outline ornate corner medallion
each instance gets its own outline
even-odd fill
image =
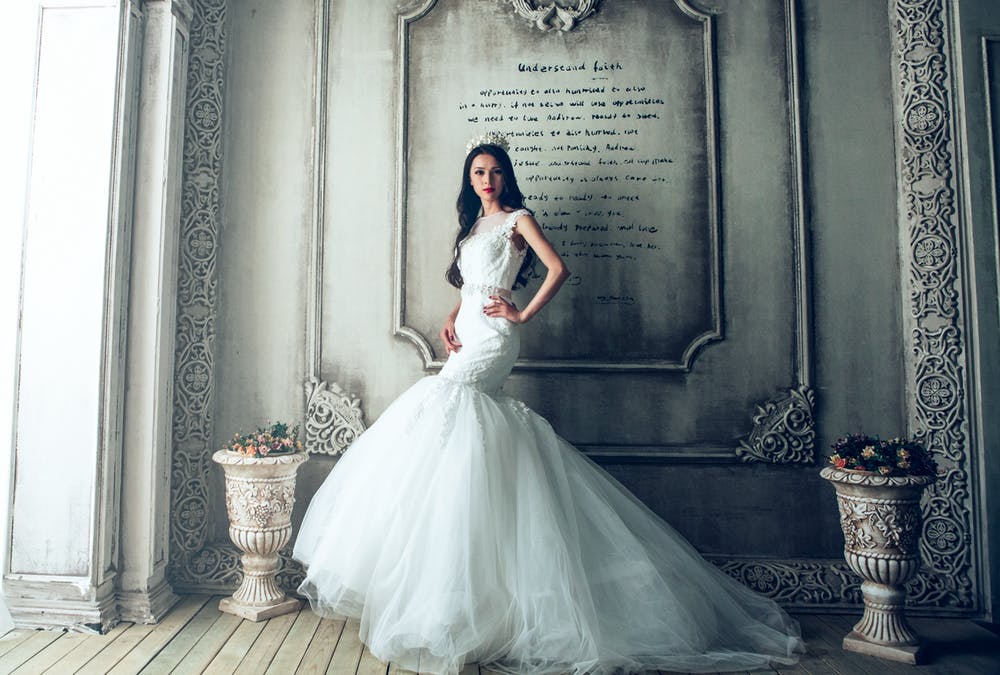
[[[814,417],[815,395],[813,389],[807,385],[800,385],[783,396],[760,405],[753,417],[753,429],[746,439],[741,439],[735,454],[744,462],[797,463],[811,464],[814,460],[815,442],[815,428]]]
[[[304,443],[308,454],[341,455],[359,435],[366,429],[360,399],[350,395],[337,384],[323,381],[316,377],[310,377],[304,385],[306,396],[306,415],[304,427]]]
[[[512,6],[517,14],[531,22],[541,31],[559,30],[565,32],[571,31],[583,21],[595,13],[601,0],[573,0],[569,3],[565,0],[558,0],[547,3],[541,3],[534,0],[510,0]]]

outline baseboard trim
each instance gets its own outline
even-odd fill
[[[165,580],[161,580],[154,588],[148,591],[120,591],[117,595],[117,606],[120,621],[131,621],[137,623],[152,624],[159,623],[179,600],[179,597]]]
[[[17,628],[40,629],[59,628],[77,632],[106,633],[119,622],[117,603],[113,593],[102,599],[75,599],[59,597],[62,583],[52,581],[44,597],[39,597],[39,583],[35,581],[22,583],[8,578],[4,582],[5,599]],[[75,590],[79,596],[79,587],[71,586]]]

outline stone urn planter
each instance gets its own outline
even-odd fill
[[[277,585],[276,576],[280,568],[279,550],[287,544],[291,536],[291,514],[294,503],[296,473],[300,465],[308,460],[308,454],[301,452],[272,454],[265,456],[249,456],[228,450],[218,450],[212,459],[222,466],[225,474],[227,507],[231,540],[244,553],[241,559],[243,580],[237,592],[220,602],[219,610],[253,621],[259,621],[300,609],[301,601],[287,596]]]
[[[904,613],[906,593],[904,585],[920,568],[919,544],[922,522],[920,499],[922,491],[937,478],[933,475],[884,475],[870,472],[827,467],[821,471],[821,476],[831,482],[836,490],[842,528],[845,541],[844,555],[849,566],[863,578],[862,591],[864,602],[864,615],[843,641],[843,649],[916,665],[920,652],[919,638],[907,622]]]

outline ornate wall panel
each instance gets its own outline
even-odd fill
[[[925,500],[924,557],[929,567],[909,585],[913,605],[939,612],[969,613],[977,609],[977,569],[970,512],[971,479],[965,400],[965,311],[955,193],[948,15],[943,0],[889,0],[894,55],[893,76],[896,87],[901,235],[911,356],[908,375],[912,430],[930,444],[947,472]],[[177,587],[232,588],[237,584],[238,552],[228,543],[208,542],[207,520],[212,427],[215,273],[220,182],[225,0],[203,0],[195,3],[189,85],[177,347],[171,570]],[[639,445],[649,459],[703,458],[811,464],[815,452],[814,401],[810,356],[809,253],[803,192],[801,134],[798,117],[796,6],[791,0],[780,3],[788,83],[788,154],[795,166],[789,177],[787,235],[792,322],[786,351],[792,364],[777,382],[739,413],[743,431],[730,443],[698,447],[696,454],[683,444],[583,445],[593,456],[627,460]],[[359,400],[333,383],[320,364],[334,362],[321,343],[325,290],[332,279],[323,261],[325,134],[321,121],[317,133],[316,205],[310,273],[309,361],[306,382],[306,434],[310,452],[337,455],[365,425]],[[843,560],[715,558],[725,572],[787,606],[805,608],[845,607],[860,604],[859,582]],[[560,38],[592,30],[613,0],[604,0],[585,15],[562,17],[557,10],[535,16],[533,11],[572,3],[498,3],[512,29]],[[326,108],[326,19],[320,21],[317,120]],[[406,49],[406,28],[436,3],[421,2],[402,7],[400,49]],[[287,589],[296,586],[302,570],[290,563],[280,579]],[[710,345],[694,362],[693,372],[723,344]],[[400,161],[412,160],[413,147],[401,141]],[[420,349],[423,364],[434,366],[435,355]],[[317,0],[318,11],[327,17],[327,2]],[[723,229],[723,239],[740,233]]]
[[[235,566],[228,549],[223,551],[208,540],[209,490],[213,436],[212,416],[214,401],[213,357],[217,311],[216,264],[220,226],[220,204],[223,161],[222,146],[226,34],[225,30],[226,0],[195,0],[191,24],[183,166],[174,395],[170,561],[169,574],[176,589],[198,586],[222,575],[231,574]]]
[[[414,341],[428,366],[442,365],[433,347],[442,295],[449,290],[439,281],[453,235],[441,208],[440,185],[449,185],[466,136],[497,129],[509,136],[525,199],[574,272],[556,302],[533,322],[539,327],[523,336],[521,366],[575,370],[661,370],[688,373],[699,353],[723,337],[720,170],[715,19],[683,2],[607,2],[597,14],[593,3],[512,3],[515,14],[499,5],[470,5],[439,0],[400,17],[400,158],[415,148],[440,148],[440,152],[420,152],[401,162],[397,265],[397,333]],[[446,50],[470,52],[501,35],[488,54],[478,55],[473,63],[447,59]],[[469,27],[444,44],[437,37],[454,22]],[[551,29],[554,20],[563,30],[536,31],[516,16],[528,17],[538,28]]]
[[[910,606],[936,614],[971,614],[980,606],[979,573],[972,519],[972,483],[967,396],[966,290],[963,286],[963,244],[959,222],[956,171],[950,6],[942,0],[889,0],[893,47],[893,69],[899,197],[899,219],[908,344],[907,383],[911,432],[931,448],[944,470],[939,480],[927,490],[923,502],[922,558],[925,566],[907,586]],[[842,560],[715,560],[723,570],[755,590],[793,607],[856,605],[860,602],[859,580]]]
[[[217,256],[220,243],[221,207],[223,175],[223,122],[225,101],[227,0],[194,0],[189,69],[178,290],[178,316],[175,376],[174,448],[172,464],[171,549],[169,575],[176,590],[232,590],[240,584],[239,550],[227,539],[213,540],[210,533],[213,465],[214,354],[217,316]],[[359,401],[348,397],[337,385],[310,378],[307,382],[307,411],[303,435],[310,453],[337,455],[364,426]],[[322,288],[316,281],[316,271],[322,263],[322,238],[325,141],[324,126],[321,122],[315,140],[315,192],[309,278],[312,295],[307,318],[308,368],[315,373],[321,348],[315,309],[322,301]],[[317,83],[326,70],[328,0],[316,0],[318,46]],[[284,562],[279,581],[285,589],[295,589],[302,578],[302,568],[289,558],[290,549],[280,552]],[[317,89],[317,120],[324,120],[325,88]]]
[[[911,587],[912,603],[973,612],[979,606],[978,573],[971,514],[970,432],[968,418],[966,303],[967,291],[963,286],[963,242],[960,230],[955,177],[957,173],[950,5],[943,0],[892,0],[889,5],[893,58],[901,260],[909,352],[907,367],[909,420],[913,434],[931,448],[945,472],[925,496],[922,553],[926,566]]]
[[[693,439],[672,435],[666,422],[659,438],[620,444],[571,438],[590,455],[615,461],[688,459],[780,463],[812,463],[814,454],[809,245],[805,217],[798,79],[798,34],[794,1],[763,3],[744,15],[742,6],[707,12],[687,2],[645,3],[641,1],[473,4],[436,0],[402,6],[399,21],[398,201],[395,264],[395,332],[413,343],[426,369],[444,364],[435,344],[438,308],[453,302],[440,279],[450,245],[451,206],[441,204],[439,185],[449,185],[464,137],[495,128],[509,135],[522,189],[541,224],[575,273],[560,296],[526,331],[517,369],[598,373],[623,403],[655,382],[677,417],[727,421]],[[743,26],[744,19],[770,22],[751,59],[783,60],[785,71],[765,97],[738,88],[745,54],[732,47],[741,31],[761,31],[763,25]],[[775,181],[759,185],[745,158],[773,151],[737,139],[745,125],[756,125],[758,134],[787,137],[787,151],[772,158]],[[476,27],[457,38],[492,45],[489,56],[473,68],[443,58],[439,36],[458,24]],[[726,216],[727,180],[742,192],[758,190],[766,214],[751,224],[739,206]],[[625,404],[607,413],[622,426],[640,426],[658,413]],[[756,392],[741,401],[720,401],[715,393],[725,389]],[[742,119],[719,117],[718,101],[726,98]],[[761,269],[775,270],[775,276],[762,283],[750,279]],[[699,372],[706,389],[685,385],[691,372]],[[663,379],[627,379],[638,372],[662,374]],[[728,51],[718,55],[718,31],[724,33]],[[720,138],[728,135],[733,151],[720,152]],[[743,77],[762,77],[752,68]]]

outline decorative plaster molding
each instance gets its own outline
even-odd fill
[[[573,372],[690,372],[697,357],[711,343],[724,340],[721,169],[719,150],[718,73],[716,59],[716,31],[714,14],[701,10],[685,0],[673,0],[684,16],[700,24],[704,67],[702,72],[705,102],[705,152],[707,163],[706,186],[710,252],[707,256],[709,290],[705,293],[711,319],[707,329],[691,338],[679,355],[674,354],[667,357],[626,360],[594,359],[518,358],[514,370],[553,370]],[[398,81],[397,174],[396,231],[394,250],[393,333],[410,341],[417,350],[427,371],[444,367],[445,359],[435,352],[430,337],[406,323],[407,192],[409,107],[410,27],[436,8],[436,0],[398,4]],[[577,23],[595,13],[600,0],[576,0],[575,10],[563,0],[536,7],[539,3],[532,0],[510,0],[518,13],[532,21],[542,21],[541,30],[549,30],[556,26],[545,23],[555,19],[563,31],[572,29],[560,16]],[[789,81],[789,88],[794,94],[790,114],[795,182],[795,190],[801,191],[801,152],[797,145],[798,121],[798,80]],[[807,257],[799,256],[794,263],[794,283],[797,307],[807,301],[802,294],[808,275]],[[788,75],[797,78],[795,51],[794,17],[787,20],[786,48],[790,58]],[[797,253],[804,238],[800,209],[796,207],[793,234]],[[786,14],[794,12],[794,0],[783,0]],[[799,310],[797,330],[809,330],[801,326],[801,318],[809,313]],[[799,193],[793,198],[797,205],[802,201]]]
[[[360,399],[351,396],[334,382],[326,382],[321,374],[322,354],[323,271],[326,186],[327,125],[329,49],[329,0],[315,0],[317,57],[314,78],[314,90],[316,130],[312,154],[314,174],[312,224],[309,246],[309,291],[306,332],[309,375],[304,384],[306,413],[303,428],[303,439],[306,450],[311,454],[340,455],[365,428]],[[426,0],[420,2],[397,5],[400,12],[416,11]]]
[[[711,561],[727,574],[751,589],[789,608],[844,605],[851,606],[861,604],[860,580],[843,559],[835,560],[792,559],[772,560],[751,560],[736,558],[712,557]]]
[[[166,581],[162,580],[149,591],[133,592],[117,592],[118,619],[122,621],[129,621],[137,623],[153,624],[158,623],[164,618],[172,607],[178,602],[179,598]]]
[[[570,2],[563,0],[550,2],[546,4],[537,2],[537,0],[510,0],[516,13],[531,22],[541,31],[549,31],[555,29],[565,32],[571,31],[578,25],[597,11],[600,0],[574,0]]]
[[[314,125],[312,156],[313,187],[307,273],[306,338],[307,373],[313,378],[321,379],[322,347],[322,334],[324,243],[326,193],[328,93],[330,22],[330,0],[315,0],[315,27],[316,63],[313,75]]]
[[[209,486],[213,434],[214,362],[217,275],[216,271],[222,175],[222,116],[224,96],[226,0],[195,0],[191,24],[183,164],[174,384],[173,436],[174,440],[171,477],[171,509],[170,580],[179,588],[197,586],[203,581],[202,553],[208,536]]]
[[[862,603],[861,580],[850,568],[845,559],[754,559],[711,557],[711,561],[727,574],[751,589],[774,600],[787,609],[810,610],[836,608],[856,608]],[[925,601],[939,584],[936,580],[937,573],[925,566],[917,573],[916,577],[906,584],[908,598],[907,613],[911,615],[959,615],[967,613],[929,603]],[[926,522],[923,533],[926,539]]]
[[[955,146],[953,84],[950,4],[940,0],[889,0],[889,12],[893,57],[893,95],[897,157],[898,209],[906,339],[907,406],[911,433],[932,451],[945,473],[926,492],[923,502],[922,558],[930,568],[910,587],[910,600],[916,604],[976,612],[981,602],[977,553],[973,544],[969,413],[967,379],[966,289],[955,177],[959,172]]]
[[[325,382],[315,377],[310,377],[305,384],[307,403],[304,430],[304,445],[309,454],[341,455],[365,429],[360,399],[352,396],[343,390],[338,384]]]
[[[74,632],[93,633],[105,633],[120,622],[115,593],[102,594],[99,600],[70,599],[81,597],[80,585],[61,579],[55,580],[40,575],[36,578],[7,578],[4,582],[6,602],[11,613],[16,619],[17,629],[69,629]]]
[[[812,464],[814,460],[815,434],[814,414],[815,394],[810,386],[800,385],[783,396],[758,407],[753,419],[753,428],[747,439],[741,439],[735,454],[744,462],[796,463]]]
[[[927,565],[907,587],[917,615],[923,606],[936,614],[967,614],[976,607],[969,501],[968,432],[964,415],[964,352],[957,264],[958,238],[952,223],[955,205],[948,166],[954,166],[953,149],[949,146],[952,103],[945,86],[945,49],[941,0],[890,0],[900,96],[919,94],[921,88],[910,81],[933,81],[933,104],[923,108],[911,101],[896,125],[914,128],[901,146],[900,189],[906,203],[927,209],[931,224],[946,232],[933,239],[920,221],[904,225],[909,264],[904,273],[917,275],[913,295],[908,297],[913,315],[930,327],[936,315],[923,310],[936,305],[947,309],[945,326],[934,331],[919,328],[911,337],[922,375],[911,377],[921,433],[948,470],[929,491],[924,507],[922,557]],[[207,507],[206,467],[210,451],[196,452],[181,445],[201,447],[211,439],[211,358],[214,335],[215,243],[221,144],[212,140],[221,117],[225,0],[198,0],[192,30],[192,58],[189,80],[188,143],[185,149],[185,212],[178,327],[177,377],[189,391],[175,407],[175,448],[172,565],[178,590],[223,591],[239,586],[239,552],[233,545],[204,545]],[[713,560],[725,573],[789,608],[858,607],[861,602],[860,581],[843,560],[754,560],[723,558]],[[811,391],[808,330],[808,250],[804,223],[794,1],[785,1],[792,106],[792,143],[797,171],[795,231],[798,259],[798,382],[792,392]],[[304,574],[284,550],[279,584],[288,591],[297,587]],[[200,214],[207,226],[199,229],[190,220],[189,202],[207,206]],[[918,149],[918,140],[929,135],[936,139],[930,149]],[[933,170],[925,174],[914,171],[922,163]],[[947,115],[947,124],[935,117],[939,110]],[[412,11],[427,12],[432,2]],[[940,198],[940,212],[929,208]],[[214,200],[198,203],[199,194]],[[201,105],[207,93],[210,105]]]

